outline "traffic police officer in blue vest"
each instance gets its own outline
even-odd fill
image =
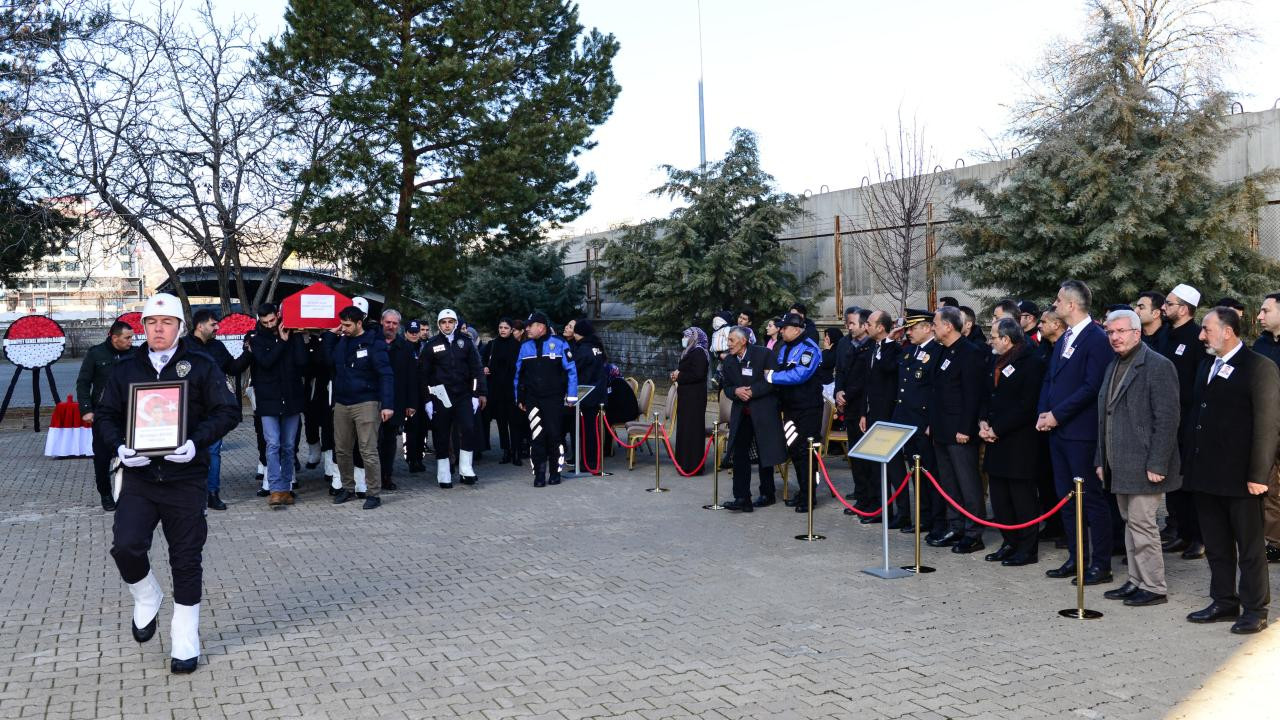
[[[533,465],[535,487],[560,484],[560,474],[557,460],[562,433],[563,408],[577,403],[577,372],[570,347],[564,340],[549,333],[550,320],[543,312],[534,311],[526,322],[526,340],[521,346],[517,358],[514,381],[515,401],[520,409],[528,415],[530,429],[531,458]],[[548,462],[551,466],[548,478]]]
[[[805,318],[795,313],[788,313],[781,319],[780,332],[783,342],[777,349],[776,370],[766,371],[766,381],[777,386],[783,418],[784,437],[801,488],[793,504],[797,512],[806,512],[810,493],[818,480],[816,467],[813,476],[806,479],[808,471],[808,439],[820,440],[823,435],[821,425],[824,403],[822,388],[816,373],[821,360],[821,351],[816,342],[805,336],[806,326]]]

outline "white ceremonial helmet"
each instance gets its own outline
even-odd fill
[[[141,319],[145,326],[145,320],[152,316],[164,316],[176,318],[179,322],[178,337],[182,337],[186,333],[185,318],[180,300],[173,295],[166,293],[157,293],[148,299],[145,303],[141,313]]]
[[[440,311],[437,318],[438,322],[445,319],[451,319],[456,322],[458,320],[458,316],[454,310],[446,308],[446,309]]]
[[[352,298],[352,304],[360,310],[363,314],[368,315],[369,311],[369,306],[368,301],[365,297],[357,296]]]

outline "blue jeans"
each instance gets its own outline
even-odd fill
[[[295,414],[284,416],[261,416],[261,420],[266,447],[266,458],[268,489],[272,492],[287,492],[291,490],[294,474],[294,464],[295,446],[301,415]]]
[[[209,459],[209,467],[207,481],[207,492],[215,494],[220,492],[220,475],[221,451],[224,440],[220,439],[208,447]]]

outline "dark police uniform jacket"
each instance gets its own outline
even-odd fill
[[[729,431],[729,444],[726,449],[726,455],[731,457],[732,448],[738,437],[738,430],[744,413],[749,416],[753,427],[760,467],[778,466],[786,461],[787,453],[775,389],[766,379],[766,372],[776,369],[776,362],[771,351],[760,346],[748,345],[741,359],[732,354],[727,355],[722,367],[723,375],[723,391],[732,402]],[[752,393],[752,399],[745,402],[736,397],[735,390],[740,387],[748,387]]]
[[[452,340],[442,333],[430,338],[420,352],[418,362],[419,395],[424,403],[432,401],[433,397],[430,393],[431,386],[442,385],[448,392],[451,402],[487,396],[487,383],[478,351],[467,333],[455,332]]]
[[[561,337],[546,336],[538,340],[530,339],[522,343],[517,357],[514,380],[515,402],[525,404],[549,401],[561,401],[568,397],[577,399],[578,377],[571,349]]]
[[[145,343],[137,348],[113,370],[96,412],[95,421],[105,445],[113,449],[129,444],[126,438],[130,383],[165,381],[181,382],[186,384],[186,438],[192,442],[197,451],[194,459],[187,463],[174,463],[157,456],[147,465],[140,467],[124,467],[126,478],[156,482],[197,481],[203,485],[207,481],[209,458],[208,447],[223,437],[238,424],[241,418],[240,406],[231,391],[227,377],[205,354],[192,352],[187,338],[180,338],[169,361],[158,375],[150,360],[148,347]]]
[[[936,339],[932,338],[920,346],[908,345],[900,355],[898,367],[898,392],[897,403],[891,419],[897,423],[913,425],[922,431],[929,425],[929,403],[935,374],[943,359],[943,346]]]

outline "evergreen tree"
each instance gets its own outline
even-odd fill
[[[755,134],[743,129],[734,129],[731,148],[722,160],[707,167],[704,172],[664,166],[669,180],[652,193],[688,203],[666,219],[628,228],[617,237],[598,243],[602,250],[598,271],[606,289],[635,309],[634,327],[641,332],[662,338],[676,337],[692,323],[704,323],[717,311],[748,306],[774,312],[798,300],[810,301],[821,272],[800,279],[782,269],[788,255],[775,239],[786,225],[804,214],[798,197],[775,191],[772,177],[761,169]]]
[[[1264,201],[1263,184],[1275,180],[1275,175],[1257,175],[1223,186],[1208,174],[1231,134],[1225,123],[1229,98],[1218,91],[1208,92],[1198,103],[1170,102],[1148,69],[1132,60],[1148,51],[1130,28],[1104,14],[1101,24],[1072,63],[1060,110],[1030,121],[1022,132],[1035,144],[1006,174],[989,184],[960,183],[956,195],[976,200],[979,210],[953,209],[950,237],[963,251],[949,263],[976,287],[998,288],[1010,295],[1041,298],[1053,296],[1062,278],[1079,278],[1089,283],[1099,303],[1131,302],[1139,292],[1153,288],[1164,291],[1183,281],[1196,286],[1209,298],[1222,295],[1257,296],[1280,280],[1280,266],[1251,249],[1248,236]]]
[[[555,321],[563,322],[581,315],[587,276],[582,273],[566,278],[563,265],[567,247],[542,244],[509,253],[484,258],[468,268],[466,282],[457,303],[464,317],[477,327],[495,329],[501,317],[508,316],[514,319],[525,319],[534,309],[544,311]]]
[[[327,112],[354,127],[344,151],[334,160],[327,186],[317,189],[315,207],[307,214],[343,225],[349,220],[359,225],[360,244],[345,244],[351,232],[326,233],[359,276],[375,278],[393,302],[401,297],[406,277],[421,272],[423,281],[445,295],[459,290],[463,255],[514,249],[539,241],[546,228],[580,216],[595,182],[591,173],[581,178],[573,158],[591,146],[590,132],[607,118],[619,91],[610,67],[618,46],[613,37],[580,26],[576,6],[564,0],[428,0],[291,0],[286,14],[287,30],[262,53],[263,68],[304,94],[321,87]]]

